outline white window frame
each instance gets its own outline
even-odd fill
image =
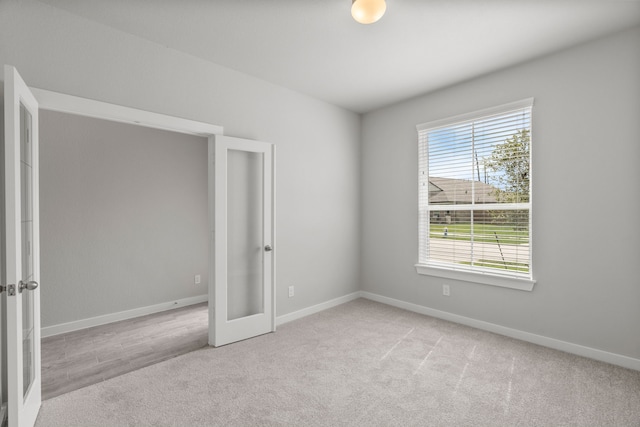
[[[527,208],[529,213],[529,273],[525,275],[520,274],[508,275],[491,273],[490,269],[469,269],[462,266],[453,267],[447,263],[440,263],[436,261],[418,262],[415,267],[418,274],[448,279],[502,287],[527,291],[532,291],[536,282],[533,276],[532,251],[533,247],[532,216],[533,182],[532,175],[533,171],[532,156],[533,142],[530,144],[530,173],[529,200]],[[529,108],[533,111],[533,97],[502,105],[421,124],[416,126],[418,133],[450,126],[464,122],[470,122],[497,115],[504,114],[517,110]],[[428,220],[427,229],[420,231],[422,227],[418,223],[419,235],[419,244],[422,245],[422,239],[428,239],[429,233]],[[466,210],[473,209],[472,205],[460,205],[460,208]],[[531,141],[533,141],[533,129],[530,130]],[[500,208],[506,207],[506,204],[500,204]]]

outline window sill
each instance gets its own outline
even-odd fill
[[[525,291],[532,291],[536,281],[532,279],[499,276],[486,273],[474,272],[459,270],[454,270],[425,265],[426,264],[416,264],[415,266],[418,274],[468,282],[515,289]]]

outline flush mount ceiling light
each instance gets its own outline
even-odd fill
[[[354,19],[361,24],[369,24],[377,22],[384,14],[386,10],[386,4],[385,0],[352,0],[352,5],[351,12]]]

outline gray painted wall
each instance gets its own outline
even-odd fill
[[[277,314],[282,315],[354,292],[359,289],[360,147],[360,116],[312,98],[103,26],[32,0],[0,2],[0,63],[15,65],[30,86],[224,126],[226,135],[276,143],[277,152]],[[295,298],[287,298],[287,288],[290,284],[296,287]],[[119,311],[106,302],[100,312]],[[77,320],[83,316],[67,315],[68,320]],[[42,260],[53,255],[43,251]],[[42,282],[43,293],[49,284]],[[51,161],[46,156],[41,163]]]
[[[362,274],[363,290],[436,309],[536,334],[640,359],[640,334],[635,332],[640,324],[640,221],[640,166],[640,48],[640,29],[629,31],[385,108],[365,115],[363,119],[363,178]],[[454,281],[418,275],[414,268],[417,257],[417,124],[535,96],[533,123],[533,276],[539,281],[531,292]],[[451,297],[442,297],[442,283],[451,284]]]
[[[40,207],[41,229],[41,283],[48,285],[41,288],[41,325],[46,326],[207,294],[209,245],[208,238],[207,142],[205,138],[96,119],[42,110],[40,116],[41,188]],[[202,284],[194,285],[194,274],[202,275]]]

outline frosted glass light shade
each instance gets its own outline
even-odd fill
[[[351,11],[353,18],[358,22],[364,24],[369,24],[377,22],[384,14],[386,10],[386,4],[385,0],[353,0]]]

